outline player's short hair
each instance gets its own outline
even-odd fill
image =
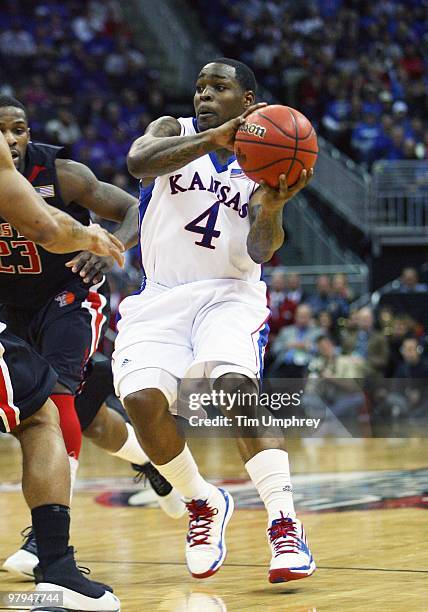
[[[256,94],[257,88],[257,84],[256,80],[255,75],[251,68],[244,63],[240,61],[234,59],[222,57],[213,59],[210,63],[216,63],[228,65],[234,67],[235,69],[236,78],[239,83],[244,91],[252,91]]]
[[[5,95],[0,95],[0,107],[15,107],[20,109],[23,110],[27,118],[27,112],[25,107],[20,101],[15,98],[11,96]]]

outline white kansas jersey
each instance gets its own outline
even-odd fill
[[[147,279],[167,287],[173,287],[196,281],[212,279],[237,279],[252,282],[259,282],[261,274],[260,266],[252,261],[247,252],[246,242],[250,227],[248,202],[257,185],[244,175],[234,156],[230,157],[226,164],[222,165],[214,153],[209,153],[169,174],[156,178],[153,184],[140,190],[140,242],[142,265]],[[179,118],[182,136],[197,134],[196,120],[191,118]]]

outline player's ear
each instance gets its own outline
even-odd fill
[[[245,108],[247,108],[255,103],[255,99],[256,99],[255,93],[251,90],[249,90],[244,93],[244,104]]]

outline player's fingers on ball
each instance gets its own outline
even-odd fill
[[[281,174],[279,177],[279,189],[280,193],[286,195],[288,190],[287,179],[285,174]]]
[[[261,180],[259,184],[262,189],[267,192],[271,192],[272,190],[272,188],[268,185],[266,181],[262,180]]]
[[[249,106],[243,114],[242,117],[245,118],[250,114],[255,111],[268,105],[266,104],[268,103],[262,102]]]
[[[311,181],[314,175],[314,169],[312,168],[311,167],[308,171],[306,183],[306,185]]]
[[[298,189],[302,189],[306,184],[307,178],[307,173],[305,169],[303,169],[300,176],[297,186]]]

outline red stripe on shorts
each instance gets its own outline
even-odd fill
[[[15,410],[10,406],[11,399],[8,394],[7,389],[6,383],[3,372],[3,368],[7,368],[6,362],[2,359],[0,359],[0,407],[4,412],[9,425],[11,431],[17,427],[17,424]],[[13,397],[12,400],[13,403]]]

